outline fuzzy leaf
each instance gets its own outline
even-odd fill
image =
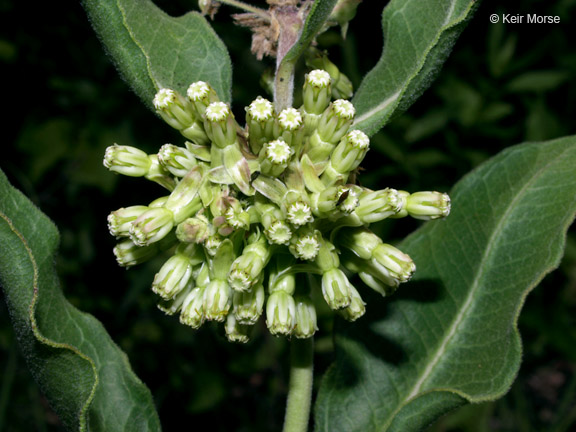
[[[179,17],[172,17],[166,14],[149,0],[84,0],[83,4],[96,31],[119,71],[133,89],[148,107],[152,108],[152,100],[158,88],[169,87],[184,94],[191,83],[198,80],[203,80],[209,82],[223,101],[230,101],[232,69],[227,49],[208,23],[199,13],[191,12]]]
[[[318,431],[402,431],[419,431],[443,413],[467,402],[494,400],[507,392],[515,378],[521,361],[521,341],[517,326],[517,319],[526,296],[546,274],[558,266],[563,254],[566,232],[576,213],[576,136],[551,141],[524,144],[507,149],[466,176],[455,186],[451,195],[453,213],[445,220],[429,222],[406,239],[399,247],[413,258],[417,267],[415,278],[388,300],[370,296],[366,289],[360,291],[367,301],[368,314],[354,324],[340,324],[336,337],[337,351],[336,361],[322,383],[317,404],[316,422]]]
[[[59,239],[58,231],[51,221],[24,196],[10,185],[4,174],[0,170],[0,283],[21,349],[29,365],[29,369],[53,408],[59,415],[67,430],[114,432],[119,431],[160,431],[160,424],[149,389],[134,375],[125,355],[111,339],[99,321],[75,308],[64,297],[53,267],[54,255]]]
[[[325,24],[337,1],[338,0],[316,0],[312,5],[304,23],[303,27],[299,36],[298,40],[286,55],[282,61],[295,62],[304,52]]]
[[[384,45],[381,57],[375,67],[365,76],[352,101],[357,109],[357,113],[354,127],[372,135],[385,125],[393,114],[397,114],[408,108],[425,90],[436,76],[441,66],[449,54],[466,21],[470,17],[477,1],[473,0],[433,0],[424,2],[413,0],[391,0],[383,10],[382,23],[384,38]]]

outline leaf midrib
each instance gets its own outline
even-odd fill
[[[478,266],[477,274],[473,281],[472,287],[462,307],[447,332],[431,361],[413,387],[406,398],[400,403],[382,430],[386,430],[399,411],[408,403],[419,395],[424,384],[430,376],[444,354],[449,343],[457,332],[458,328],[464,319],[468,311],[482,280],[487,268],[486,264],[491,256],[494,245],[504,227],[509,215],[516,206],[516,202],[524,195],[527,189],[539,179],[542,173],[546,171],[549,166],[556,163],[568,149],[566,149],[557,155],[535,173],[530,181],[526,182],[517,194],[501,217],[487,244],[486,251],[481,260]],[[461,392],[455,392],[464,397],[466,395]]]

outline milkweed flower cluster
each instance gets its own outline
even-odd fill
[[[328,72],[317,68],[306,75],[303,90],[303,104],[299,109],[288,108],[276,113],[271,102],[259,96],[246,109],[245,127],[240,127],[228,104],[219,100],[213,88],[205,82],[193,82],[184,96],[166,87],[157,93],[153,102],[158,114],[187,139],[182,147],[166,143],[153,156],[133,147],[114,145],[106,150],[104,165],[112,171],[129,176],[143,177],[156,182],[168,190],[167,194],[146,205],[135,205],[113,211],[108,218],[109,230],[119,241],[114,250],[119,265],[129,267],[143,262],[163,251],[171,255],[153,279],[152,289],[159,297],[159,308],[168,314],[178,314],[182,323],[198,329],[205,321],[222,322],[229,341],[248,341],[251,327],[263,316],[271,334],[307,338],[317,331],[316,309],[312,299],[310,284],[296,284],[299,272],[320,279],[321,294],[330,308],[352,322],[364,314],[365,306],[360,293],[349,279],[356,273],[367,286],[386,296],[394,292],[398,285],[409,280],[416,267],[410,257],[391,245],[385,243],[368,228],[370,224],[384,219],[408,216],[428,220],[448,216],[451,202],[446,194],[435,192],[408,192],[393,189],[371,190],[354,183],[357,169],[369,149],[369,136],[353,127],[355,107],[345,99],[330,100],[332,80]]]

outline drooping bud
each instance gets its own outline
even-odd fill
[[[296,306],[293,296],[281,290],[273,292],[269,295],[266,306],[266,324],[271,334],[278,336],[279,335],[283,335],[287,336],[291,334],[294,328],[296,315]]]
[[[331,156],[329,163],[334,170],[343,174],[347,174],[358,167],[358,166],[364,158],[369,146],[369,139],[367,135],[361,131],[357,130],[353,130],[348,133],[339,143],[334,150]]]
[[[187,296],[182,306],[180,317],[180,322],[197,330],[205,321],[204,304],[204,297],[205,287],[196,287]]]
[[[295,323],[292,335],[298,338],[311,338],[318,329],[317,324],[317,318],[316,309],[310,297],[306,296],[299,296],[295,298]]]
[[[231,342],[243,343],[247,343],[249,340],[248,332],[249,334],[250,327],[239,322],[233,314],[228,314],[225,325],[225,331],[227,339]]]
[[[345,319],[351,322],[356,320],[365,314],[366,309],[365,304],[360,295],[354,286],[350,284],[350,293],[351,301],[349,306],[339,310],[340,315]]]
[[[250,325],[254,325],[262,314],[265,300],[265,293],[263,283],[256,283],[252,288],[246,291],[235,291],[233,295],[233,312],[239,323]]]
[[[232,303],[232,291],[228,283],[222,280],[212,280],[207,286],[204,292],[203,301],[205,315],[206,319],[220,322],[224,322]]]
[[[349,306],[351,302],[351,285],[345,274],[339,268],[335,268],[324,273],[322,277],[322,292],[325,300],[331,309],[335,310],[339,310]]]
[[[359,204],[354,213],[356,215],[357,215],[364,224],[377,222],[397,214],[399,212],[401,203],[398,194],[397,190],[390,188],[376,191],[370,191],[361,195],[359,199]]]
[[[259,238],[246,246],[240,256],[233,262],[228,275],[228,281],[233,289],[237,291],[246,291],[256,284],[260,277],[271,256],[270,248],[264,236],[260,235]]]

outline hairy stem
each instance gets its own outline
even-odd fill
[[[270,22],[270,14],[266,10],[259,8],[238,0],[216,0],[220,3],[229,5],[246,11],[254,14]]]
[[[283,432],[306,432],[308,427],[311,404],[313,384],[313,350],[314,342],[312,337],[305,339],[293,339],[291,342],[291,362],[290,379],[288,395]]]
[[[274,103],[276,111],[279,112],[292,106],[293,101],[294,79],[294,71],[295,67],[293,62],[282,62],[279,66],[275,75],[274,92]]]

